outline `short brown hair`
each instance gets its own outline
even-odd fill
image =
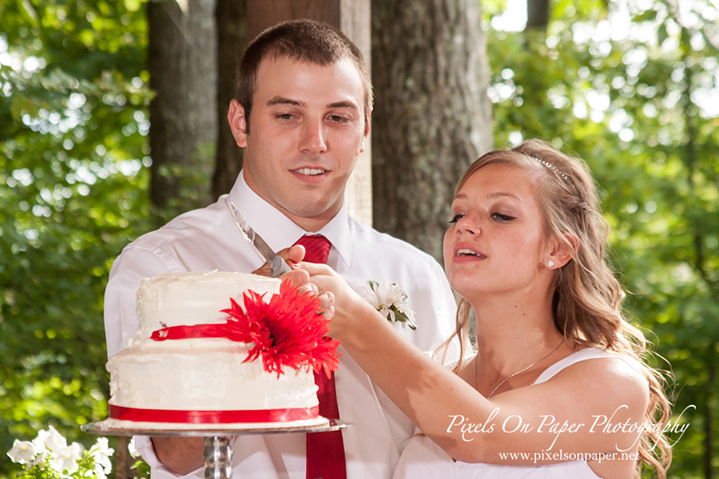
[[[327,66],[344,59],[350,59],[359,72],[362,80],[364,96],[363,101],[366,130],[369,112],[372,106],[372,86],[370,76],[360,50],[341,32],[324,23],[305,19],[284,22],[266,29],[251,42],[244,54],[238,69],[236,99],[244,108],[247,130],[249,134],[249,119],[256,87],[257,75],[261,62],[268,57],[275,58],[284,57],[301,62],[311,63],[321,66]]]

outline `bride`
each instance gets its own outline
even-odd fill
[[[620,306],[624,294],[606,262],[607,227],[599,211],[595,184],[584,162],[565,156],[543,142],[532,139],[510,150],[489,152],[473,163],[458,184],[452,206],[452,218],[444,239],[444,263],[451,286],[461,296],[456,331],[464,348],[452,372],[404,340],[392,325],[327,266],[302,262],[294,266],[323,291],[332,334],[419,429],[402,454],[395,478],[597,478],[640,478],[642,463],[651,467],[664,479],[672,453],[662,431],[670,411],[659,374],[644,362],[645,340],[641,332],[624,319]],[[476,314],[476,355],[468,358],[468,324],[471,310]]]

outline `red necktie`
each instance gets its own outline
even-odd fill
[[[307,459],[306,474],[306,479],[346,479],[346,462],[341,430],[331,432],[306,434],[306,455]],[[339,414],[335,385],[334,372],[329,380],[324,373],[314,373],[315,382],[318,387],[319,411],[320,415],[329,419],[339,419]],[[295,244],[302,244],[306,250],[304,261],[326,264],[331,244],[323,235],[302,236]]]

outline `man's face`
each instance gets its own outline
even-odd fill
[[[314,64],[297,62],[285,57],[266,59],[260,64],[249,124],[249,135],[243,108],[233,99],[228,116],[238,146],[245,148],[244,161],[244,174],[248,185],[260,196],[308,231],[316,231],[329,221],[341,207],[346,183],[364,146],[369,130],[364,128],[363,89],[360,73],[348,59],[324,67]]]

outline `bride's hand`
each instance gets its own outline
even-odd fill
[[[352,334],[352,329],[362,323],[361,318],[368,314],[374,314],[374,309],[351,288],[342,277],[326,265],[302,262],[297,264],[295,271],[310,273],[309,281],[321,292],[320,297],[328,306],[324,317],[331,320],[330,331],[330,336],[343,341],[347,336]]]
[[[334,296],[332,292],[324,290],[321,294],[316,284],[310,282],[310,272],[300,269],[293,269],[292,271],[283,274],[278,277],[281,281],[290,280],[293,288],[297,288],[302,293],[309,293],[316,296],[320,299],[320,307],[323,312],[326,319],[331,320],[335,312],[334,304]]]

